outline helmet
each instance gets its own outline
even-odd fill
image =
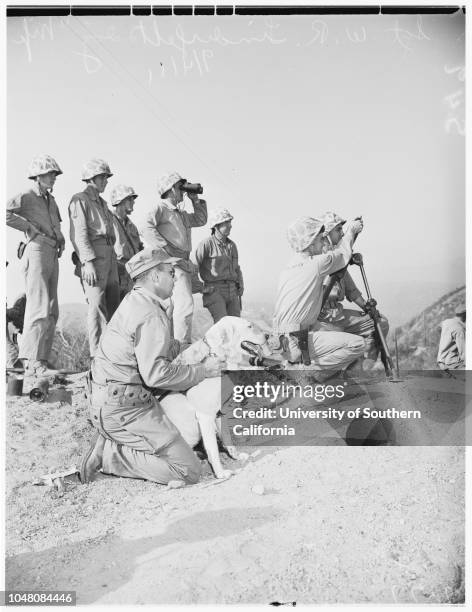
[[[327,236],[333,229],[339,225],[344,225],[347,221],[333,212],[327,212],[323,215],[322,220],[325,226],[324,236]]]
[[[45,174],[51,171],[56,172],[56,175],[62,174],[62,171],[57,163],[51,156],[44,154],[35,157],[30,164],[28,171],[28,178],[33,179],[37,177],[38,175]]]
[[[466,307],[465,303],[462,303],[455,308],[455,314],[458,315],[465,314],[466,312]]]
[[[105,174],[109,177],[114,176],[111,172],[110,167],[107,162],[102,159],[94,158],[89,161],[85,163],[82,169],[82,180],[85,181],[91,179],[100,174]]]
[[[110,199],[112,206],[116,206],[121,203],[125,199],[129,197],[137,198],[138,196],[132,187],[120,184],[113,188]]]
[[[209,227],[212,229],[217,225],[226,221],[234,219],[233,217],[227,209],[221,207],[216,209],[212,213],[209,218]]]
[[[300,217],[287,228],[287,235],[288,241],[292,249],[298,252],[305,250],[313,241],[320,232],[324,231],[324,226],[321,220],[311,217]]]
[[[175,172],[171,172],[171,173],[161,176],[158,182],[158,192],[161,197],[177,183],[181,181],[185,182],[186,180],[179,173]]]

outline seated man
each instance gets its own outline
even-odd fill
[[[296,255],[287,266],[280,277],[274,317],[274,331],[278,336],[283,335],[288,345],[290,362],[304,361],[307,366],[312,360],[314,369],[329,370],[333,373],[346,368],[363,354],[365,346],[364,339],[356,335],[337,332],[314,332],[310,333],[311,354],[308,358],[308,331],[317,321],[321,309],[323,292],[323,281],[326,276],[341,269],[347,265],[352,255],[352,245],[356,236],[363,228],[362,220],[355,220],[348,228],[346,234],[334,250],[324,253],[325,240],[323,236],[324,226],[321,220],[309,217],[301,217],[289,226],[287,233],[289,243]]]
[[[366,348],[365,357],[375,362],[378,357],[380,348],[373,320],[368,314],[368,310],[372,305],[369,301],[365,301],[347,270],[341,279],[336,280],[318,318],[317,329],[321,331],[342,331],[362,336],[366,341]],[[330,243],[326,250],[331,250],[336,247],[344,236],[343,225],[347,222],[333,212],[326,212],[322,219],[325,229],[324,235]],[[364,312],[344,308],[342,302],[345,298],[359,306]],[[381,315],[379,323],[385,338],[387,336],[389,325],[387,319]]]
[[[135,282],[133,290],[126,295],[102,334],[97,352],[92,363],[89,386],[91,419],[98,431],[80,466],[80,478],[83,483],[93,481],[102,469],[102,473],[125,477],[140,478],[163,484],[176,480],[191,484],[197,482],[200,476],[200,463],[177,429],[164,413],[160,403],[154,396],[165,390],[184,392],[207,378],[219,376],[224,363],[212,356],[199,365],[184,365],[171,363],[180,351],[180,343],[172,338],[171,323],[161,303],[171,296],[174,284],[174,265],[179,258],[169,256],[163,249],[144,249],[132,257],[126,265],[126,269]],[[185,409],[186,396],[181,395],[182,408]],[[220,384],[215,377],[215,386]]]
[[[461,369],[465,369],[465,335],[466,309],[465,304],[462,304],[455,309],[455,317],[444,320],[441,324],[441,334],[438,352],[437,361],[440,368],[444,370]]]

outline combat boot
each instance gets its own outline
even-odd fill
[[[89,447],[81,461],[79,469],[79,478],[82,484],[93,482],[96,479],[101,476],[101,472],[103,451],[106,439],[97,430],[92,439]]]

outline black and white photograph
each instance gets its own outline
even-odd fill
[[[4,434],[4,604],[9,605],[257,605],[276,606],[377,605],[465,605],[470,553],[466,548],[466,454],[472,441],[466,290],[466,231],[471,216],[466,207],[466,8],[462,5],[411,3],[325,5],[319,2],[130,5],[86,2],[26,5],[14,1],[4,8],[6,41],[4,194],[6,205],[4,286],[6,307]]]

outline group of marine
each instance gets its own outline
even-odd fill
[[[140,232],[129,218],[138,195],[130,185],[117,184],[110,194],[112,212],[102,197],[112,173],[108,162],[95,158],[83,165],[82,176],[86,188],[72,196],[69,206],[70,236],[74,251],[72,259],[88,305],[87,320],[91,365],[87,380],[90,402],[90,415],[97,432],[81,462],[80,475],[82,483],[110,475],[145,479],[164,484],[174,480],[192,484],[200,478],[200,462],[162,409],[159,394],[171,392],[171,401],[188,406],[187,394],[212,377],[216,386],[226,363],[210,353],[203,363],[187,366],[173,361],[191,342],[193,292],[202,291],[204,303],[215,323],[227,315],[239,317],[244,286],[236,244],[229,238],[233,217],[226,208],[215,209],[209,219],[210,235],[199,244],[195,253],[196,265],[191,260],[191,228],[204,226],[208,220],[207,204],[199,196],[203,190],[173,171],[158,180],[158,198],[148,211]],[[336,372],[376,362],[380,349],[371,311],[375,309],[375,300],[365,300],[346,269],[353,254],[353,244],[364,226],[361,217],[349,223],[332,211],[319,218],[302,216],[288,226],[287,237],[294,256],[280,275],[271,337],[285,346],[288,363],[301,363],[307,331],[311,331],[311,367],[318,372]],[[41,155],[32,160],[28,174],[33,186],[7,202],[7,225],[24,233],[27,238],[19,250],[25,277],[26,305],[19,356],[27,377],[41,377],[51,372],[48,362],[59,312],[57,294],[59,262],[65,246],[59,209],[52,192],[56,179],[63,171],[50,155]],[[323,296],[328,277],[341,270],[345,271]],[[388,321],[377,312],[377,322],[385,336],[388,330]],[[345,298],[357,305],[360,311],[342,307]],[[192,204],[193,212],[186,211],[183,205],[185,196]]]

